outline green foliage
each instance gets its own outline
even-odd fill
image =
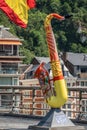
[[[58,13],[62,15],[73,14],[73,17],[69,19],[67,19],[63,21],[59,21],[55,19],[52,20],[51,23],[55,37],[57,45],[58,50],[61,51],[65,51],[80,52],[87,53],[87,0],[66,0],[68,1],[62,0],[36,0],[36,7],[35,9],[29,10],[29,14],[28,27],[25,29],[23,29],[17,26],[10,21],[2,11],[0,11],[0,25],[4,25],[5,27],[9,27],[11,32],[15,35],[16,35],[20,38],[23,39],[23,44],[21,49],[23,54],[25,55],[24,63],[30,63],[31,59],[35,56],[48,56],[48,49],[46,39],[46,33],[44,29],[44,22],[47,15],[51,13]],[[82,29],[80,33],[78,33],[79,23],[81,23],[81,29]],[[85,35],[86,39],[84,40],[81,39],[84,38]]]
[[[34,54],[27,49],[23,47],[21,47],[20,49],[20,53],[21,52],[24,57],[25,55],[25,58],[23,58],[23,63],[29,64],[31,61],[33,57],[34,59]]]

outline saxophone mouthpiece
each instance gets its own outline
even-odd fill
[[[65,19],[68,18],[72,17],[74,15],[67,15],[66,14]]]

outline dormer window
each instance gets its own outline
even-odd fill
[[[87,55],[85,53],[84,58],[84,59],[82,60],[87,61]]]

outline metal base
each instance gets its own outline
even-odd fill
[[[51,127],[53,128],[48,127],[38,126],[32,126],[28,129],[31,130],[87,130],[82,126],[71,126],[59,127]]]
[[[74,126],[74,124],[70,121],[72,120],[69,120],[67,116],[63,113],[64,112],[59,109],[56,109],[52,108],[47,114],[39,123],[37,126],[41,126],[54,127],[68,126]]]
[[[70,130],[68,129],[72,130],[75,129],[73,130],[78,130],[80,129],[76,129],[76,127],[73,122],[69,119],[68,118],[64,113],[62,113],[64,112],[59,109],[52,108],[42,120],[35,126],[29,126],[29,129],[34,130],[43,130],[41,129],[46,130]],[[74,129],[71,129],[72,128]]]

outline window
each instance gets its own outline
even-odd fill
[[[17,73],[18,71],[18,64],[16,64],[10,63],[12,64],[6,63],[2,63],[1,67],[3,71],[4,72],[12,74],[10,73],[14,74],[12,73]]]
[[[29,91],[27,92],[26,90],[24,93],[25,98],[26,97],[30,96],[29,95]]]
[[[0,45],[0,55],[5,55],[4,52],[3,45]]]
[[[86,73],[87,72],[87,68],[81,68],[81,72],[84,73]]]
[[[67,83],[67,86],[70,87],[70,83]]]
[[[85,112],[85,107],[82,107],[82,112]]]
[[[85,103],[84,99],[83,101],[82,99],[82,105],[86,104]]]
[[[69,109],[70,107],[71,109],[71,104],[67,104]]]
[[[13,78],[12,86],[13,85],[18,85],[18,78]]]
[[[71,92],[69,91],[68,90],[68,95],[71,96]]]
[[[0,52],[4,51],[3,50],[3,45],[0,45]]]
[[[74,83],[73,81],[72,86],[75,86],[75,82]]]
[[[68,117],[71,117],[71,112],[68,112]]]
[[[12,85],[12,81],[11,77],[5,77],[7,78],[3,77],[0,77],[0,85]]]
[[[1,98],[1,105],[3,106],[7,106],[8,104],[8,107],[11,103],[12,96],[10,95],[2,95]]]
[[[82,100],[82,110],[83,112],[87,111],[87,100]]]
[[[81,85],[82,86],[84,86],[84,82],[82,80]]]
[[[66,107],[65,103],[62,108],[66,108]]]
[[[79,82],[76,82],[76,85],[79,86]]]
[[[3,48],[4,46],[4,50],[6,54],[8,54],[12,53],[12,46],[10,45],[4,45]]]
[[[85,86],[87,86],[87,82],[85,82]]]

